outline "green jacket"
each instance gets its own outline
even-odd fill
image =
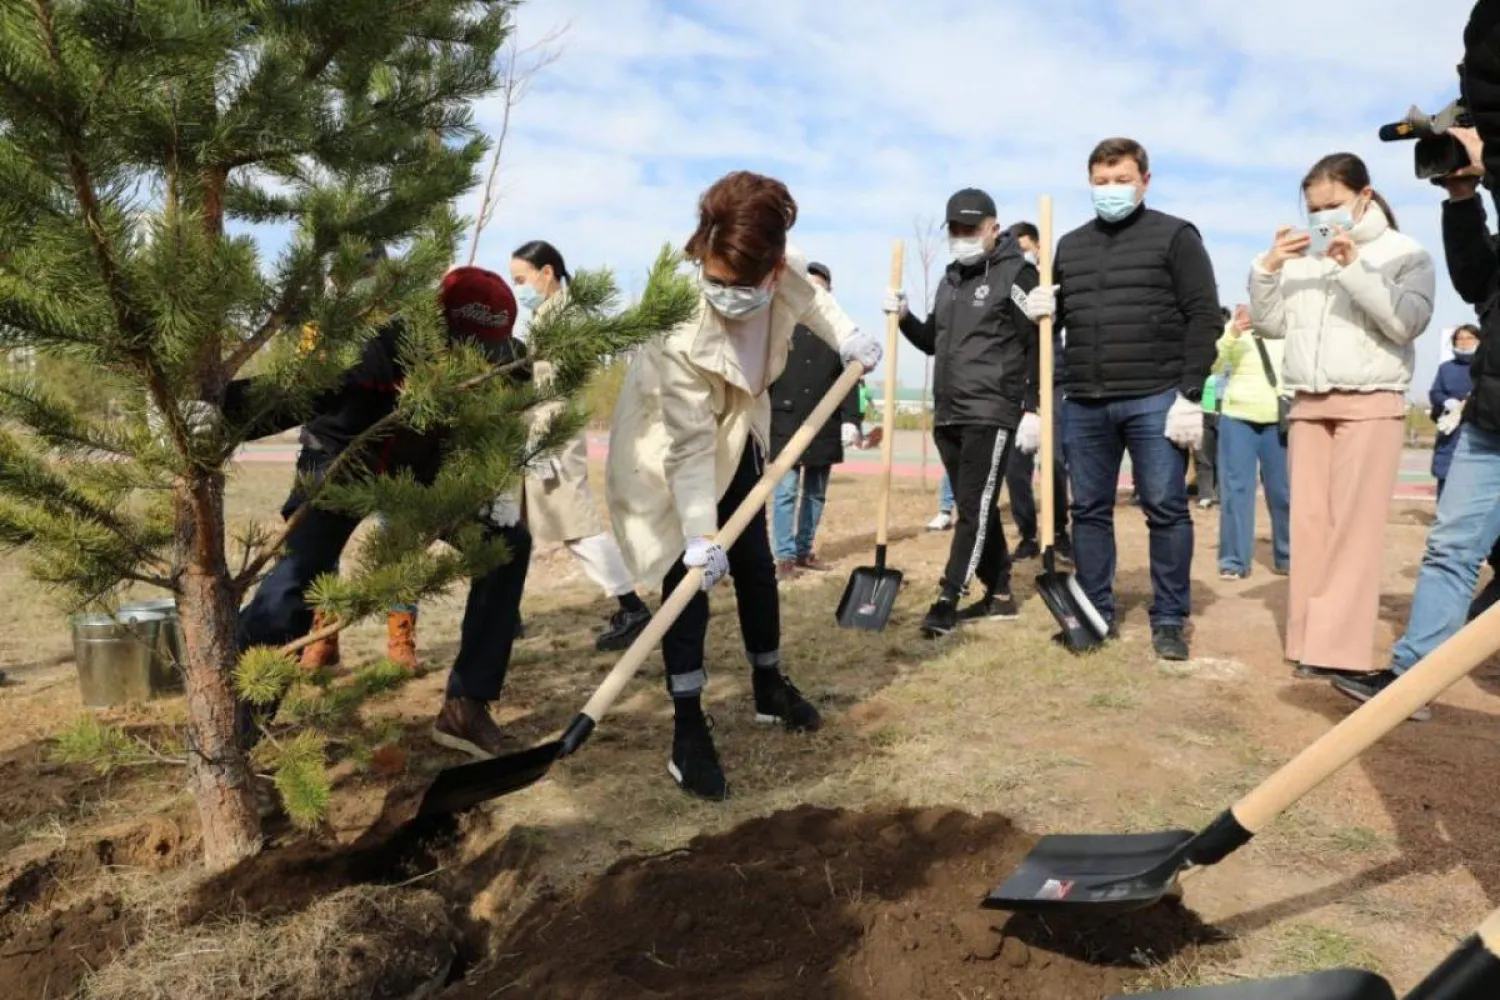
[[[1217,344],[1218,353],[1213,366],[1216,372],[1228,367],[1230,374],[1220,406],[1221,415],[1247,422],[1262,424],[1275,424],[1278,420],[1278,396],[1281,390],[1271,388],[1253,330],[1236,337],[1227,327]],[[1280,384],[1284,343],[1282,339],[1261,338]]]

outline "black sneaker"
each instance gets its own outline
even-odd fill
[[[785,677],[780,670],[756,669],[752,672],[756,714],[755,721],[762,724],[781,723],[788,731],[811,732],[821,728],[821,716],[815,707],[805,699],[796,686]]]
[[[721,801],[728,797],[728,786],[710,732],[713,725],[711,717],[703,715],[693,718],[678,718],[675,723],[672,751],[668,771],[684,792],[703,799]]]
[[[966,622],[986,620],[1013,620],[1019,617],[1017,606],[1012,596],[985,595],[985,597],[958,612],[957,616],[958,622]]]
[[[634,611],[619,609],[611,618],[608,628],[596,638],[596,650],[603,652],[608,651],[621,651],[628,648],[653,617],[649,609],[643,609]]]
[[[1185,661],[1190,658],[1189,649],[1181,626],[1159,626],[1152,629],[1152,638],[1154,651],[1159,658],[1170,661]]]
[[[1018,561],[1035,559],[1040,557],[1041,551],[1035,539],[1025,538],[1018,543],[1013,554],[1013,559]]]
[[[1070,538],[1065,534],[1059,534],[1056,539],[1053,548],[1055,554],[1058,558],[1070,563],[1074,562],[1073,549]]]
[[[1366,674],[1347,674],[1331,681],[1333,688],[1348,697],[1360,702],[1368,702],[1396,681],[1400,676],[1390,669]],[[1429,721],[1432,717],[1431,705],[1422,705],[1411,713],[1409,720],[1417,722]]]
[[[936,638],[948,635],[956,629],[958,625],[956,603],[950,599],[942,598],[935,602],[929,609],[921,625],[921,630],[928,638]]]
[[[1305,680],[1329,680],[1351,676],[1357,676],[1348,671],[1298,662],[1293,669],[1294,678]]]

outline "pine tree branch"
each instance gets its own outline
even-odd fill
[[[315,643],[334,637],[346,629],[352,622],[335,621],[321,628],[308,633],[298,639],[280,646],[277,650],[278,654],[288,657]]]
[[[262,570],[280,551],[292,533],[310,513],[316,502],[336,479],[336,474],[342,471],[362,449],[364,445],[378,439],[399,425],[404,416],[398,408],[377,420],[350,441],[348,445],[332,460],[324,471],[322,479],[304,498],[302,503],[286,520],[282,528],[267,544],[263,551],[240,572],[230,584],[236,596],[242,596]],[[498,377],[516,371],[529,364],[528,360],[522,359],[495,368],[460,382],[455,388],[456,393],[463,393],[484,385]]]

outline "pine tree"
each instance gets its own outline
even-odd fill
[[[574,396],[604,357],[623,351],[687,316],[694,299],[665,249],[639,304],[620,314],[609,275],[579,273],[569,307],[535,325],[531,352],[553,361],[559,378],[546,390],[497,377],[476,351],[447,345],[435,301],[436,280],[454,258],[464,225],[451,204],[472,185],[487,144],[474,125],[471,106],[495,87],[494,59],[510,28],[513,3],[462,0],[0,0],[0,349],[24,349],[82,366],[126,412],[110,420],[17,367],[0,377],[0,543],[28,551],[31,572],[72,608],[110,604],[122,587],[146,583],[175,594],[182,618],[189,725],[185,740],[210,868],[225,867],[259,849],[260,833],[247,759],[235,740],[235,675],[247,700],[265,702],[287,685],[291,650],[252,650],[240,661],[233,641],[238,607],[277,554],[288,525],[266,524],[228,538],[224,513],[225,473],[248,428],[196,416],[215,412],[230,382],[254,368],[256,407],[307,410],[389,317],[401,316],[408,375],[396,414],[370,434],[444,428],[453,444],[435,484],[359,474],[314,490],[313,503],[362,516],[379,510],[389,521],[354,558],[351,578],[321,580],[310,600],[343,626],[398,602],[429,596],[507,556],[473,527],[473,515],[529,461],[525,412],[542,402]],[[277,781],[283,792],[322,759],[323,745],[316,732],[289,736]],[[581,426],[583,415],[569,408],[531,448],[553,449]],[[273,261],[262,253],[256,234],[292,233]],[[298,350],[309,323],[318,330],[316,351]],[[388,255],[370,269],[376,247]],[[452,547],[428,552],[439,537]]]

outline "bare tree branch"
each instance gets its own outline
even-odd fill
[[[914,220],[914,230],[919,259],[922,269],[922,297],[925,309],[930,313],[934,305],[932,295],[932,268],[941,246],[942,228],[932,216],[918,217]],[[924,356],[924,377],[921,399],[924,433],[922,437],[921,482],[922,489],[927,490],[928,443],[931,429],[931,409],[928,402],[928,394],[931,383],[932,361],[931,356]]]
[[[500,124],[484,186],[466,263],[472,267],[475,261],[482,232],[489,222],[498,199],[496,185],[498,172],[514,109],[523,100],[536,76],[559,59],[563,52],[562,40],[570,28],[569,22],[550,31],[538,41],[522,48],[516,35],[512,34],[505,56],[498,93],[502,103]]]

